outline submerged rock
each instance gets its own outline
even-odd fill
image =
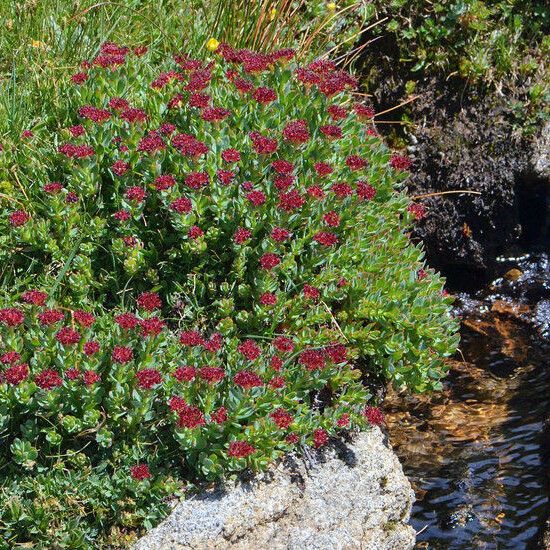
[[[201,550],[232,549],[239,550],[263,548],[267,550],[352,550],[356,549],[397,550],[413,549],[416,531],[408,525],[414,494],[397,458],[387,443],[387,439],[377,427],[370,431],[359,434],[349,443],[338,442],[306,459],[291,456],[267,472],[248,482],[240,482],[228,487],[213,489],[179,503],[168,518],[136,543],[135,550],[186,549]]]

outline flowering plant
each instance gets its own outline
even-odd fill
[[[51,140],[26,135],[19,148],[4,151],[0,169],[6,171],[14,161],[25,168],[25,185],[0,212],[1,254],[6,293],[0,312],[0,457],[14,461],[14,473],[81,467],[89,478],[113,475],[107,494],[121,499],[123,474],[143,500],[130,498],[122,523],[116,506],[90,520],[100,531],[117,524],[132,526],[158,518],[138,511],[144,502],[159,502],[175,488],[167,478],[212,479],[248,468],[260,469],[282,454],[301,445],[323,446],[338,430],[363,428],[382,419],[370,402],[369,379],[380,376],[417,390],[435,389],[444,371],[441,359],[455,350],[455,327],[439,276],[424,269],[421,249],[410,243],[405,230],[422,209],[411,207],[403,191],[409,160],[389,152],[371,125],[372,110],[353,99],[355,79],[327,60],[296,67],[292,49],[262,54],[222,44],[206,62],[178,54],[152,75],[146,48],[134,50],[106,43],[98,56],[73,75],[68,103],[76,108],[74,122]],[[22,543],[32,527],[24,527],[18,535]]]

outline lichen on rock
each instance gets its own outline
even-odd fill
[[[378,427],[352,437],[350,442],[335,442],[322,451],[307,454],[306,458],[288,457],[266,473],[251,480],[206,491],[179,503],[168,518],[135,544],[135,550],[185,549],[202,550],[230,549],[309,550],[406,550],[414,548],[415,530],[407,524],[414,499],[414,494],[397,458]]]

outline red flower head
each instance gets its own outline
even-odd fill
[[[83,350],[84,352],[87,356],[91,356],[99,352],[100,348],[100,344],[98,342],[94,341],[89,341],[84,344]]]
[[[46,369],[38,373],[35,377],[35,382],[39,387],[43,389],[50,390],[54,388],[62,385],[62,380],[58,372],[52,369]]]
[[[265,253],[260,259],[260,264],[263,269],[270,270],[274,268],[280,264],[281,260],[276,254],[272,253]]]
[[[69,130],[70,134],[74,137],[79,137],[85,134],[85,128],[81,125],[76,125],[69,128]]]
[[[304,351],[300,354],[299,360],[300,364],[304,365],[306,369],[311,371],[315,370],[319,370],[325,368],[326,364],[325,356],[323,352],[318,350],[309,349]]]
[[[172,188],[176,184],[176,180],[174,176],[170,174],[164,174],[157,177],[154,182],[154,186],[157,191],[163,191]]]
[[[145,199],[147,195],[146,191],[142,188],[137,186],[132,186],[127,189],[125,195],[126,199],[137,203],[141,203]]]
[[[113,217],[117,220],[122,222],[130,219],[131,215],[127,210],[121,209],[113,214]]]
[[[131,124],[136,123],[143,123],[147,121],[149,117],[143,110],[135,108],[127,108],[120,114],[120,118],[126,121]]]
[[[162,378],[161,374],[157,369],[151,368],[147,368],[136,371],[137,385],[140,389],[150,389],[154,386],[162,382]]]
[[[229,185],[233,180],[235,176],[235,172],[227,170],[218,170],[216,174],[222,185]]]
[[[141,45],[143,46],[138,46],[133,49],[133,52],[135,56],[140,57],[146,54],[148,50],[147,46]]]
[[[211,367],[205,366],[207,367],[202,367],[199,371],[199,377],[203,380],[207,381],[209,383],[213,384],[221,381],[225,376],[225,372],[223,369],[215,367]]]
[[[91,326],[95,321],[94,315],[88,312],[81,310],[77,310],[73,312],[74,320],[82,327],[87,328]]]
[[[303,288],[303,294],[306,299],[309,299],[318,300],[320,296],[320,292],[318,288],[312,286],[307,284],[305,284]]]
[[[196,190],[200,190],[204,186],[208,185],[209,181],[209,175],[205,172],[194,172],[196,173],[191,173],[186,176],[185,180],[185,184],[192,189]]]
[[[47,293],[41,291],[35,290],[29,290],[22,294],[21,298],[24,302],[35,305],[39,306],[43,306],[48,297]]]
[[[171,123],[165,122],[161,124],[158,131],[164,135],[170,135],[174,132],[176,131],[176,126]]]
[[[279,357],[277,355],[273,355],[270,360],[270,367],[274,370],[278,372],[282,370],[283,364],[283,360]]]
[[[384,424],[385,420],[384,415],[380,409],[376,407],[367,406],[364,411],[364,415],[368,422],[373,425],[380,425]]]
[[[155,336],[161,333],[165,327],[165,323],[157,317],[152,317],[140,321],[141,334],[146,337],[149,336]]]
[[[114,319],[121,329],[126,330],[130,330],[136,327],[139,323],[139,319],[133,314],[128,312],[117,315]]]
[[[154,310],[162,307],[162,303],[157,293],[149,292],[144,292],[138,296],[137,300],[137,304],[139,308],[150,312]]]
[[[349,426],[350,421],[350,417],[348,413],[343,413],[339,418],[336,423],[338,427],[343,428]]]
[[[5,308],[0,310],[0,323],[8,326],[13,327],[21,325],[24,321],[25,317],[23,312],[15,308]]]
[[[196,240],[204,235],[204,231],[200,228],[197,226],[192,226],[188,231],[188,238],[192,240]]]
[[[190,213],[192,209],[192,203],[188,198],[184,197],[179,197],[170,204],[170,208],[176,212],[180,214]]]
[[[331,189],[337,197],[342,199],[353,194],[353,189],[348,184],[344,183],[337,183],[333,185],[332,185]]]
[[[285,378],[281,376],[276,376],[278,377],[273,377],[269,382],[269,386],[274,389],[279,389],[284,388],[286,383]]]
[[[336,212],[334,211],[329,211],[329,212],[323,215],[323,219],[326,224],[332,227],[338,227],[340,224],[340,218]]]
[[[409,170],[412,164],[412,162],[409,157],[397,154],[393,154],[390,159],[390,165],[396,170],[400,170],[402,171]]]
[[[365,105],[358,103],[354,103],[353,109],[359,120],[363,120],[364,121],[372,119],[374,117],[375,113],[374,109]]]
[[[178,412],[179,418],[178,425],[181,428],[193,429],[205,425],[205,420],[204,415],[198,407],[188,405],[184,405]]]
[[[308,187],[307,192],[309,196],[320,200],[324,198],[325,197],[325,193],[321,187],[317,185],[313,185],[313,186]]]
[[[281,175],[277,176],[274,180],[275,187],[280,191],[285,191],[291,187],[294,184],[295,178],[294,176],[285,174],[287,175]]]
[[[246,194],[246,198],[256,207],[260,206],[265,203],[266,199],[266,197],[264,193],[256,190],[257,191],[252,191]]]
[[[176,412],[180,410],[187,405],[186,401],[182,398],[178,396],[172,396],[169,401],[169,407],[171,411],[176,411]]]
[[[276,305],[277,301],[277,296],[274,294],[270,292],[266,292],[261,295],[259,300],[261,305],[268,306],[272,306]]]
[[[269,414],[270,417],[275,423],[278,427],[282,429],[286,429],[293,421],[293,417],[286,410],[282,408],[278,408]]]
[[[292,190],[287,193],[281,193],[279,196],[279,202],[278,207],[282,210],[288,213],[300,208],[306,203],[305,198],[300,195],[296,190]]]
[[[229,457],[238,458],[245,458],[252,454],[253,454],[257,451],[252,445],[247,442],[243,441],[233,441],[229,443],[228,454]]]
[[[290,433],[285,439],[287,443],[293,445],[299,442],[299,438],[297,434],[293,433]]]
[[[112,353],[112,360],[117,363],[121,364],[125,364],[133,360],[133,352],[131,348],[123,346],[115,346]]]
[[[314,164],[314,168],[318,176],[323,177],[330,175],[334,170],[330,164],[323,162],[318,162]]]
[[[98,108],[90,105],[86,105],[77,110],[80,117],[88,119],[96,123],[103,123],[111,118],[111,113],[107,110]]]
[[[62,311],[50,309],[51,310],[46,310],[42,312],[37,316],[41,325],[48,326],[58,323],[64,319],[64,315]]]
[[[359,170],[367,166],[368,165],[368,161],[356,155],[351,155],[353,156],[349,156],[346,160],[346,164],[350,169],[354,171]]]
[[[263,136],[257,132],[250,133],[250,137],[252,141],[254,150],[259,154],[272,154],[277,150],[278,146],[277,140],[268,138]]]
[[[329,440],[328,434],[325,429],[319,428],[314,431],[313,436],[313,441],[315,448],[319,448],[327,444]]]
[[[189,106],[192,107],[201,109],[206,108],[210,104],[211,98],[208,94],[198,93],[192,93],[189,98]]]
[[[138,481],[142,481],[148,479],[152,477],[148,465],[144,464],[138,464],[140,465],[135,465],[130,468],[130,473],[132,478]]]
[[[211,122],[218,122],[226,118],[231,115],[231,111],[227,109],[219,107],[207,107],[202,110],[201,117],[203,120]]]
[[[118,97],[114,97],[109,100],[108,105],[111,109],[116,110],[123,110],[128,108],[130,103],[126,100],[122,98]]]
[[[412,203],[408,206],[407,210],[414,216],[416,220],[419,220],[425,217],[426,213],[426,209],[425,209],[424,205],[423,205],[419,203]]]
[[[291,163],[285,160],[280,159],[280,160],[273,161],[271,165],[278,174],[284,175],[292,173],[294,169],[294,165]]]
[[[80,376],[80,372],[78,368],[72,367],[65,372],[65,375],[68,380],[77,380]]]
[[[291,233],[287,230],[283,228],[277,227],[276,227],[272,230],[271,235],[271,237],[274,241],[279,242],[283,242],[287,240],[291,237]]]
[[[347,117],[347,110],[343,107],[336,105],[332,105],[327,108],[327,111],[332,119],[336,121],[339,120],[343,119]]]
[[[214,333],[207,342],[204,343],[204,349],[212,353],[216,353],[217,351],[221,350],[223,343],[223,339],[221,333]]]
[[[1,357],[0,355],[0,362],[4,364],[7,364],[12,365],[16,363],[21,360],[21,356],[18,352],[12,351],[4,353]]]
[[[185,331],[180,334],[179,340],[182,345],[191,347],[200,346],[204,345],[205,340],[198,331]]]
[[[308,127],[306,121],[302,119],[294,121],[287,124],[283,131],[283,138],[288,141],[295,144],[302,144],[307,142],[310,138]]]
[[[371,200],[376,194],[376,189],[372,186],[366,182],[358,181],[357,183],[357,187],[356,191],[358,196],[361,200]]]
[[[85,385],[87,386],[91,386],[100,381],[101,377],[100,376],[97,372],[90,370],[86,370],[83,375],[83,380]]]
[[[266,87],[259,87],[254,91],[252,95],[253,99],[260,103],[264,104],[268,104],[276,100],[277,96],[274,90],[270,88]]]
[[[179,367],[174,371],[173,376],[180,382],[190,382],[195,379],[196,373],[196,369],[192,367]]]
[[[235,374],[233,380],[235,384],[245,389],[250,389],[255,387],[259,387],[263,386],[263,381],[260,376],[255,373],[246,370],[242,370]]]
[[[335,364],[341,364],[347,362],[347,351],[346,347],[342,344],[331,344],[324,349],[325,353],[331,360]]]
[[[56,194],[60,192],[63,188],[62,184],[58,182],[53,182],[46,184],[43,186],[43,190],[45,193],[52,194]]]
[[[128,171],[130,167],[129,164],[121,160],[117,160],[111,167],[112,172],[116,175],[118,176],[122,176]]]
[[[27,364],[21,364],[19,365],[15,365],[8,368],[4,371],[4,376],[7,383],[11,385],[17,385],[29,377],[29,369]]]
[[[248,240],[251,236],[251,232],[245,228],[239,227],[236,231],[234,235],[233,239],[236,244],[242,244]]]
[[[326,126],[321,126],[320,129],[321,133],[325,135],[327,138],[332,139],[339,139],[343,137],[342,129],[338,126],[334,125],[324,125]]]
[[[81,336],[79,332],[69,327],[62,327],[56,334],[56,338],[58,342],[65,346],[70,345],[74,345],[80,342]]]
[[[237,349],[250,361],[254,361],[255,359],[259,358],[261,354],[261,350],[257,344],[252,340],[246,340],[239,345]]]
[[[74,84],[80,85],[85,83],[86,82],[88,78],[88,74],[84,72],[77,72],[71,76],[71,82]]]
[[[226,422],[228,417],[226,408],[225,407],[221,407],[215,411],[211,414],[211,421],[216,423],[218,424],[222,424]]]
[[[221,155],[223,160],[228,163],[232,163],[237,162],[241,160],[241,156],[238,150],[234,149],[227,149],[223,151]]]
[[[338,243],[338,238],[335,234],[328,232],[321,231],[314,235],[314,240],[323,246],[328,247],[332,246]]]
[[[22,210],[18,210],[11,213],[9,217],[9,222],[12,227],[19,227],[25,225],[30,219],[30,215],[26,212]]]
[[[278,336],[273,340],[273,344],[278,351],[289,353],[294,350],[294,344],[290,338],[282,336]]]
[[[198,140],[193,136],[188,134],[178,134],[173,136],[171,140],[172,146],[176,148],[182,155],[189,157],[195,160],[204,155],[208,152],[208,148],[205,143]]]

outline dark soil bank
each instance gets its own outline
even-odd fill
[[[490,275],[496,257],[515,243],[524,249],[533,245],[550,246],[550,125],[533,124],[528,137],[516,108],[524,101],[529,82],[509,83],[508,89],[484,90],[456,77],[426,78],[418,81],[418,76],[403,71],[403,64],[396,60],[392,44],[379,44],[380,55],[372,66],[366,60],[364,69],[369,81],[374,81],[371,91],[377,112],[382,112],[408,99],[405,89],[406,82],[414,78],[416,82],[414,95],[419,97],[405,106],[381,116],[380,120],[398,120],[405,111],[414,124],[409,129],[401,131],[401,135],[409,145],[409,153],[414,162],[410,185],[410,195],[415,196],[444,191],[469,190],[480,194],[451,194],[421,199],[427,209],[427,215],[417,226],[416,237],[422,240],[426,249],[429,264],[447,275],[452,286],[457,276],[481,281]],[[379,124],[380,131],[387,133],[400,127],[389,124]],[[536,120],[531,112],[529,120]]]

